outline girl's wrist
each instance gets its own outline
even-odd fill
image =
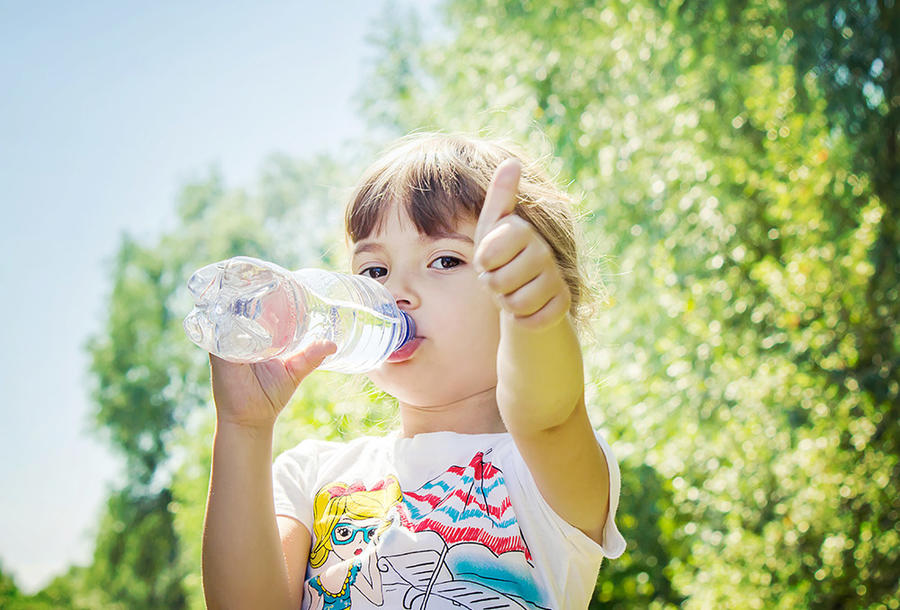
[[[253,471],[257,468],[270,468],[272,461],[274,434],[274,428],[262,426],[254,427],[222,421],[217,421],[213,441],[213,470],[222,469],[241,472]]]
[[[268,421],[248,422],[231,420],[226,418],[218,417],[216,420],[215,436],[242,441],[249,441],[253,442],[266,441],[271,442],[274,432],[275,419]]]

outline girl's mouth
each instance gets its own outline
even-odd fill
[[[394,352],[388,357],[387,362],[392,363],[402,362],[407,360],[412,357],[413,353],[417,350],[423,339],[423,337],[415,337],[402,347]]]
[[[362,553],[362,549],[356,549],[354,553],[356,555],[360,555]]]

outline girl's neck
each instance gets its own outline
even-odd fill
[[[444,431],[468,434],[497,433],[505,432],[506,428],[500,416],[496,401],[496,388],[492,387],[487,390],[446,405],[428,406],[418,406],[400,403],[399,410],[401,421],[401,437],[411,437],[419,434]]]

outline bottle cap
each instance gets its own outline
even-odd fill
[[[414,321],[405,311],[400,311],[401,316],[406,321],[405,328],[406,331],[402,340],[396,349],[398,349],[414,338],[416,334],[416,326]]]

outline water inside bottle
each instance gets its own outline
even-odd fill
[[[195,308],[184,321],[184,328],[191,340],[205,349],[233,362],[252,362],[273,357],[284,351],[293,340],[298,318],[302,313],[302,306],[289,282],[282,272],[252,259],[238,257],[224,262],[206,266],[195,273],[187,284],[195,300]]]
[[[305,296],[312,301],[306,304],[306,332],[302,341],[291,353],[299,351],[313,341],[321,339],[332,341],[338,346],[338,351],[325,359],[319,369],[350,373],[363,372],[375,367],[391,350],[400,331],[400,325],[397,319],[389,313],[383,313],[354,302],[323,298],[308,294]]]

